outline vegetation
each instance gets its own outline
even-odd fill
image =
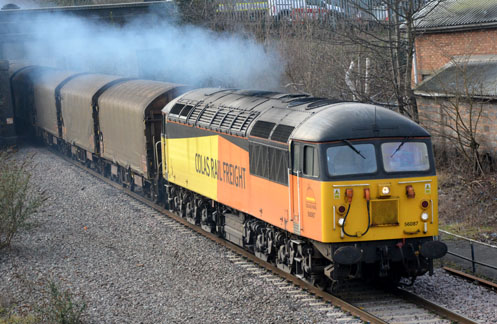
[[[40,317],[43,323],[72,324],[77,324],[82,323],[82,315],[87,305],[83,303],[81,304],[75,303],[73,296],[69,290],[62,291],[60,287],[52,281],[48,285],[48,294],[49,292],[48,302],[40,311]]]
[[[468,237],[487,242],[497,243],[497,216],[496,212],[497,206],[497,174],[493,172],[482,175],[476,175],[472,172],[467,172],[475,166],[453,151],[444,158],[438,160],[439,196],[439,215],[441,228]]]
[[[36,310],[25,313],[16,313],[15,307],[11,306],[10,308],[0,307],[0,324],[82,324],[82,316],[86,306],[84,303],[76,302],[72,294],[69,290],[62,291],[60,287],[53,281],[49,281],[46,288],[42,293],[44,300],[33,308]]]
[[[42,204],[45,200],[45,193],[34,190],[31,185],[31,176],[30,172],[32,164],[32,158],[28,158],[22,161],[18,161],[12,158],[12,155],[4,151],[0,151],[0,249],[10,246],[13,237],[21,230],[27,228],[30,224],[30,218]]]
[[[31,314],[23,315],[10,314],[8,310],[4,308],[0,307],[0,324],[32,324],[39,323],[38,320],[35,315]]]

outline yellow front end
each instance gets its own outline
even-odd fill
[[[328,243],[398,239],[405,239],[438,235],[438,213],[437,176],[429,176],[431,177],[383,179],[335,182],[322,182],[322,208],[323,214],[322,241]]]

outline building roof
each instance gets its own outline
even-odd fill
[[[497,98],[497,56],[485,55],[487,56],[476,56],[469,58],[460,58],[446,65],[434,75],[421,83],[415,90],[415,94],[423,96],[439,96],[443,97],[458,96],[462,96],[476,98]]]
[[[493,27],[497,27],[497,0],[434,0],[419,12],[416,27],[417,31],[424,32],[433,32],[447,30],[454,30],[477,29]]]

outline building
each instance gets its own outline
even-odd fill
[[[479,145],[481,152],[497,156],[497,0],[446,0],[437,6],[429,5],[420,13],[416,27],[415,57],[413,67],[413,84],[417,100],[421,123],[432,131],[436,143],[445,145],[449,142],[458,145],[460,140],[468,148],[472,145]]]

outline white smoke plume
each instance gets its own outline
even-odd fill
[[[61,68],[102,73],[116,74],[134,77],[142,77],[197,86],[218,86],[261,89],[278,89],[284,63],[276,50],[268,49],[251,38],[235,34],[218,33],[190,25],[183,25],[168,21],[152,13],[136,19],[123,27],[116,24],[95,23],[95,19],[72,16],[66,14],[54,13],[47,17],[36,19],[22,26],[26,32],[35,36],[34,40],[26,43],[24,56],[32,63],[47,65],[54,65]]]

